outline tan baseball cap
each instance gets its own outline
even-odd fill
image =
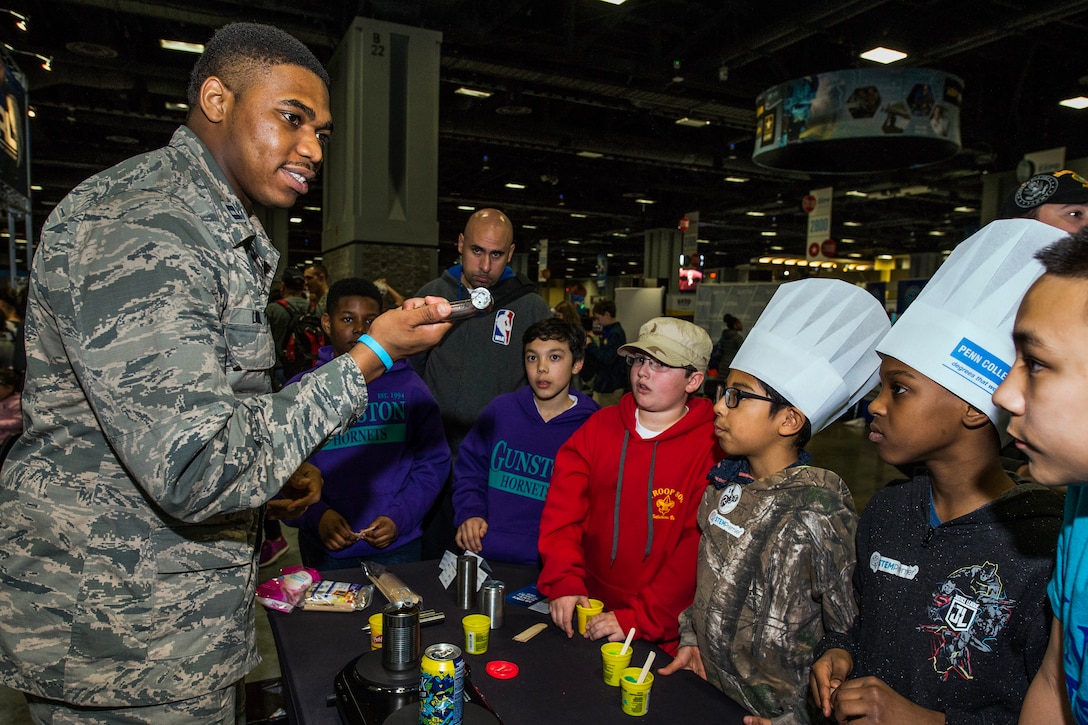
[[[665,317],[657,317],[643,324],[639,331],[639,337],[635,342],[626,344],[618,349],[619,354],[641,352],[673,367],[692,367],[702,372],[706,370],[713,345],[707,332],[693,323],[675,318]]]

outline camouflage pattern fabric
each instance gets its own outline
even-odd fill
[[[328,436],[351,425],[366,407],[366,382],[348,355],[277,394],[269,393],[274,354],[264,310],[278,255],[257,221],[247,215],[204,145],[184,126],[165,148],[135,157],[82,183],[47,218],[33,263],[26,327],[28,371],[23,401],[27,427],[0,475],[0,682],[43,697],[81,705],[118,706],[171,702],[227,688],[242,678],[257,662],[254,631],[255,547],[261,507]]]
[[[694,605],[680,615],[680,646],[698,645],[709,681],[752,712],[782,724],[822,722],[822,716],[807,703],[809,672],[813,651],[826,630],[846,632],[857,614],[851,581],[855,563],[855,536],[858,518],[848,488],[835,473],[819,468],[798,466],[747,484],[733,483],[721,489],[706,487],[697,518],[702,530]]]

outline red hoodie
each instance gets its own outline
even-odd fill
[[[678,639],[678,616],[694,599],[699,538],[696,517],[708,472],[723,455],[713,434],[713,405],[705,398],[690,398],[686,415],[656,438],[643,440],[636,431],[634,398],[628,392],[617,405],[600,409],[559,449],[540,524],[539,548],[544,565],[537,586],[546,597],[586,595],[603,600],[606,611],[613,611],[624,632],[635,626],[637,636],[653,642],[672,655],[676,654]]]

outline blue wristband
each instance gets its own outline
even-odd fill
[[[367,334],[363,334],[358,338],[358,342],[363,344],[369,348],[379,359],[387,372],[392,368],[394,363],[391,357],[378,341]]]

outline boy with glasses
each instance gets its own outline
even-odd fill
[[[590,596],[604,601],[605,611],[589,620],[586,638],[622,641],[629,630],[673,654],[677,644],[677,615],[693,601],[698,533],[695,516],[706,471],[721,457],[712,430],[713,411],[710,401],[692,396],[702,385],[712,344],[706,332],[688,321],[662,317],[643,324],[637,341],[619,348],[629,367],[631,390],[618,403],[597,412],[559,449],[541,520],[539,545],[543,566],[537,587],[549,598],[552,621],[573,637],[572,616],[578,603],[585,604]]]
[[[680,648],[676,658],[661,674],[689,668],[752,712],[780,724],[801,724],[817,719],[807,701],[809,668],[814,646],[827,631],[845,632],[857,613],[849,580],[855,564],[854,536],[858,519],[850,492],[837,473],[810,465],[813,458],[804,448],[811,436],[832,422],[875,385],[879,360],[873,348],[890,327],[883,306],[867,291],[839,280],[813,278],[781,286],[736,354],[716,407],[715,431],[722,449],[731,454],[709,472],[697,519],[702,530],[694,604],[679,616]]]

